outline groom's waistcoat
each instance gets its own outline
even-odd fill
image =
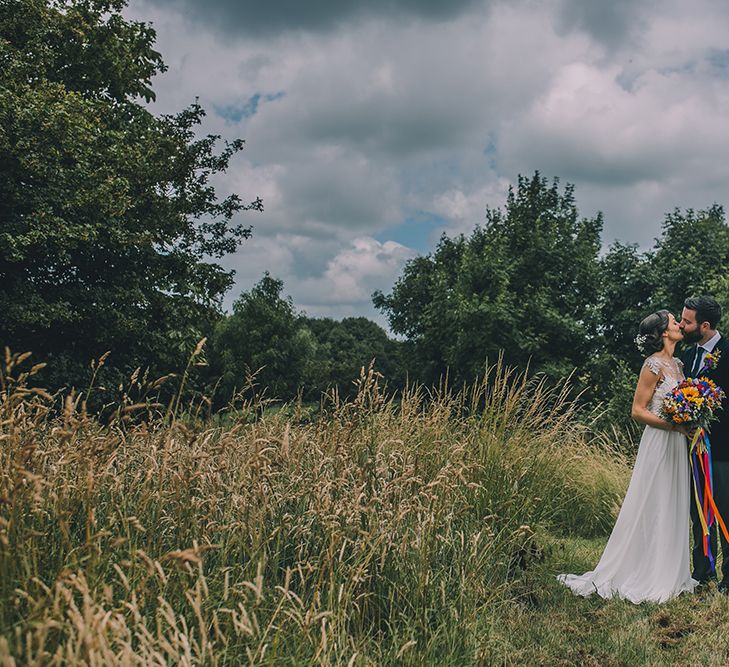
[[[712,454],[712,458],[716,460],[729,460],[729,399],[725,398],[722,404],[722,409],[716,413],[717,420],[710,423],[709,430]],[[724,390],[729,397],[729,340],[722,335],[712,352],[720,351],[720,358],[716,368],[699,374],[709,378]],[[692,345],[685,350],[680,357],[683,362],[687,374],[694,356],[695,346]]]

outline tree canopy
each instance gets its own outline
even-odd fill
[[[559,378],[576,371],[575,381],[587,402],[603,404],[605,423],[627,424],[636,377],[642,358],[633,341],[641,318],[662,307],[679,315],[685,297],[702,293],[713,294],[725,309],[723,328],[729,321],[729,230],[722,207],[714,205],[702,210],[674,210],[665,216],[660,236],[650,250],[618,242],[601,252],[602,216],[587,219],[579,217],[572,185],[560,189],[557,178],[550,184],[537,172],[530,178],[518,177],[517,185],[509,191],[504,210],[487,209],[485,225],[477,227],[470,236],[442,237],[433,253],[410,260],[390,294],[374,293],[373,301],[388,317],[392,330],[405,338],[404,352],[409,374],[430,384],[446,373],[454,380],[470,382],[502,353],[507,363]]]
[[[336,386],[342,396],[349,394],[362,367],[368,367],[372,361],[394,390],[403,385],[404,373],[400,356],[401,343],[390,338],[378,324],[364,317],[346,318],[339,321],[328,318],[313,318],[296,310],[290,297],[283,297],[283,282],[267,273],[252,289],[241,294],[234,304],[232,314],[221,318],[216,326],[210,348],[210,375],[214,382],[220,378],[217,394],[219,404],[230,400],[237,392],[247,388],[251,376],[259,390],[267,389],[270,398],[291,399],[300,394],[307,400],[318,401],[322,392]]]
[[[597,269],[602,217],[590,219],[579,218],[571,185],[561,189],[557,178],[550,184],[537,172],[531,179],[519,177],[516,187],[509,191],[505,210],[488,209],[484,227],[477,227],[470,237],[442,238],[432,255],[411,259],[390,295],[374,294],[375,305],[387,314],[392,330],[408,338],[425,381],[434,381],[448,369],[455,380],[470,381],[503,351],[507,363],[523,366],[531,362],[532,368],[558,377],[585,363],[595,337],[600,279]]]
[[[155,32],[149,25],[122,17],[123,0],[14,0],[0,5],[0,238],[0,342],[15,349],[31,350],[52,363],[58,375],[56,384],[80,382],[89,359],[110,349],[119,370],[142,364],[179,368],[182,356],[217,316],[223,295],[232,283],[232,275],[214,261],[234,249],[251,231],[237,220],[240,210],[261,208],[260,199],[245,205],[236,193],[220,199],[211,181],[243,146],[242,140],[227,142],[217,151],[218,136],[195,137],[205,111],[195,102],[176,115],[154,116],[143,103],[154,98],[150,80],[165,69],[160,53],[154,50]]]
[[[303,326],[290,298],[282,297],[283,282],[267,274],[248,292],[242,293],[234,304],[231,316],[221,318],[216,327],[213,339],[211,360],[213,375],[221,377],[220,394],[225,400],[230,400],[235,392],[245,388],[249,377],[255,376],[255,382],[261,389],[265,388],[273,398],[292,398],[304,381],[306,367],[313,353],[314,345],[311,335]]]

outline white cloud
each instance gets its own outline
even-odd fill
[[[503,163],[508,164],[535,160],[567,176],[578,175],[580,180],[600,182],[608,184],[668,180],[685,171],[688,161],[697,158],[704,162],[726,155],[729,136],[721,132],[729,107],[729,98],[724,90],[722,95],[701,96],[688,94],[696,83],[696,77],[676,72],[660,73],[652,69],[638,77],[631,92],[622,88],[617,81],[619,69],[615,67],[601,69],[581,63],[573,63],[561,69],[548,93],[534,102],[528,111],[506,123],[500,148]]]
[[[390,241],[383,243],[371,238],[364,237],[353,240],[349,248],[345,249],[330,261],[324,274],[324,280],[331,293],[325,300],[329,302],[337,300],[341,303],[368,302],[373,291],[385,280],[394,281],[399,274],[405,262],[414,256],[413,251],[397,243]],[[323,294],[317,289],[320,299]]]
[[[219,2],[209,8],[218,17],[207,23],[191,0],[181,5],[137,0],[128,12],[136,18],[154,21],[169,72],[155,80],[156,111],[178,111],[196,97],[209,112],[203,130],[247,139],[247,147],[218,182],[222,194],[235,190],[245,199],[263,196],[265,213],[245,215],[244,222],[255,225],[253,238],[225,263],[238,271],[236,293],[250,288],[266,269],[283,280],[296,303],[324,315],[372,313],[368,295],[375,289],[389,290],[411,250],[379,241],[406,219],[438,215],[451,232],[467,232],[483,220],[486,206],[502,206],[509,183],[536,170],[576,184],[576,201],[584,215],[605,212],[605,238],[648,243],[659,234],[662,215],[676,206],[705,207],[724,198],[729,137],[723,129],[729,110],[729,56],[726,50],[729,9],[711,0],[654,2],[640,1],[564,0],[435,4],[427,10],[405,2],[396,14],[369,8],[366,17],[351,4],[333,22],[330,15],[297,25],[293,15],[278,23],[263,14],[252,21],[269,21],[267,34],[257,38],[241,29],[241,38],[234,38],[239,13]],[[225,15],[230,21],[225,31],[214,31]],[[326,5],[313,2],[311,12],[321,12]]]
[[[378,289],[389,289],[400,274],[406,261],[415,256],[415,251],[392,241],[381,242],[369,237],[358,237],[342,248],[337,245],[318,244],[303,236],[295,237],[278,236],[274,238],[255,239],[244,245],[238,253],[226,261],[228,268],[235,268],[245,283],[252,285],[260,279],[265,271],[284,281],[286,294],[291,296],[298,309],[313,317],[339,317],[365,315],[385,326],[384,317],[375,311],[371,302],[371,294]],[[226,304],[228,309],[239,293],[230,294]],[[317,270],[325,262],[323,273]]]
[[[311,316],[330,317],[340,317],[364,315],[376,321],[383,327],[387,327],[386,318],[372,307],[371,296],[375,290],[390,287],[400,274],[406,261],[416,255],[412,250],[392,241],[381,243],[374,239],[366,237],[361,237],[353,240],[350,245],[342,250],[328,262],[325,272],[321,277],[306,280],[291,291],[294,301],[301,304],[302,309]]]
[[[466,233],[473,228],[475,222],[484,222],[486,208],[501,208],[504,204],[510,183],[506,178],[498,178],[479,189],[465,193],[462,189],[454,188],[439,194],[435,197],[429,209],[450,222],[450,228],[452,232],[460,231]]]
[[[619,83],[621,71],[618,66],[603,67],[577,62],[565,66],[558,72],[548,93],[534,101],[530,107],[504,123],[499,146],[499,163],[508,171],[526,171],[530,165],[578,184],[577,199],[591,213],[600,208],[607,213],[607,236],[649,244],[658,233],[662,215],[676,207],[704,207],[721,200],[729,169],[726,158],[729,148],[729,136],[723,131],[729,111],[729,89],[725,83],[717,82],[702,62],[691,69],[648,69],[635,77],[629,90]]]

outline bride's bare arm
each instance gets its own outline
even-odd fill
[[[668,431],[675,431],[677,428],[651,412],[648,407],[655,391],[657,385],[662,376],[653,372],[645,365],[641,371],[633,400],[631,412],[631,417],[637,422]]]

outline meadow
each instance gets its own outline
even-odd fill
[[[544,665],[728,664],[727,600],[712,589],[659,606],[576,598],[554,580],[557,572],[586,570],[597,561],[630,476],[630,445],[613,434],[596,433],[571,399],[569,384],[553,387],[496,363],[475,385],[459,389],[411,387],[393,398],[373,370],[363,370],[351,401],[329,392],[313,416],[296,404],[275,407],[254,392],[224,415],[205,415],[205,401],[183,404],[181,390],[167,406],[124,398],[100,420],[85,413],[86,392],[58,398],[34,386],[36,367],[26,355],[6,355],[0,402],[0,665]],[[143,384],[137,373],[129,386]]]

